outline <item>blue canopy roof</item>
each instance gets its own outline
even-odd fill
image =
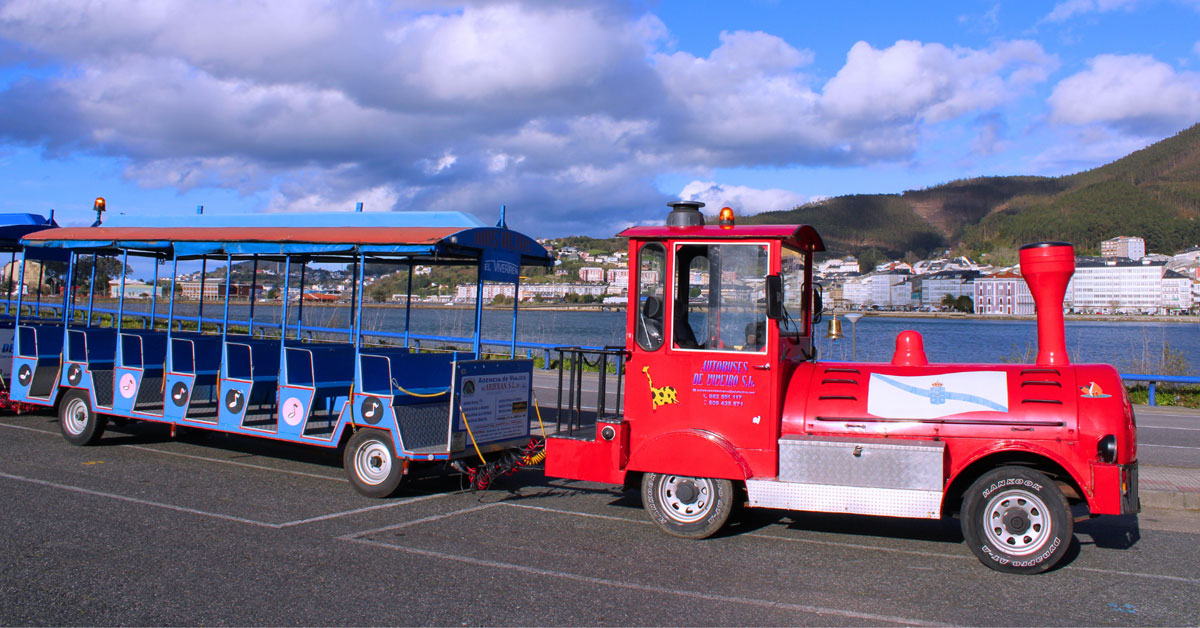
[[[145,251],[177,257],[267,255],[341,256],[360,254],[432,259],[499,260],[528,265],[550,265],[554,262],[545,248],[524,234],[502,227],[485,227],[471,215],[455,212],[344,212],[340,213],[223,215],[217,214],[165,217],[112,216],[104,225],[90,227],[53,229],[31,235],[23,241],[26,245],[101,252],[122,250]]]

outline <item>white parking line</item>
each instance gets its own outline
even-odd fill
[[[451,495],[459,494],[461,491],[458,492],[429,494],[421,496],[409,498],[394,502],[365,507],[357,509],[327,514],[305,519],[292,521],[277,525],[278,527],[283,528],[317,522],[377,510],[429,500],[441,498]]]
[[[1200,447],[1180,446],[1160,445],[1139,443],[1138,448],[1149,447],[1181,449],[1198,450]]]
[[[844,548],[858,549],[898,554],[913,555],[943,559],[975,560],[974,556],[967,554],[953,554],[882,547],[873,545],[800,538],[761,533],[745,533],[738,536],[766,539],[773,541],[779,541]],[[1067,565],[1063,571],[1084,571],[1108,575],[1153,579],[1200,584],[1200,579],[1147,573],[1118,571],[1087,567],[1076,567]],[[523,504],[501,502],[498,504],[510,507],[599,519],[644,525],[652,525],[650,521],[589,513],[582,513]]]
[[[3,473],[0,473],[0,477],[94,496],[112,499],[196,515],[225,520],[267,528],[278,528],[280,524],[273,524],[235,516],[216,513],[137,498],[99,491],[53,482]]]
[[[346,482],[346,478],[339,476],[331,476],[306,472],[282,469],[227,460],[168,451],[137,445],[119,445],[123,447],[184,458],[230,465],[248,468],[275,472],[304,477],[342,482]]]
[[[1140,425],[1138,429],[1166,429],[1170,430],[1193,431],[1200,431],[1200,428],[1179,427],[1167,426]]]
[[[643,584],[635,582],[588,576],[574,573],[559,571],[416,548],[362,538],[370,534],[448,518],[506,504],[498,502],[456,511],[384,528],[337,537],[341,540],[427,557],[451,561],[482,567],[512,571],[538,576],[617,588],[658,595],[665,595],[750,606],[769,609],[859,619],[875,623],[882,622],[905,625],[928,626],[938,626],[947,625],[920,619],[885,615],[841,609],[798,604],[762,599],[716,594]]]
[[[343,517],[371,511],[395,507],[444,497],[458,493],[441,493],[419,496],[382,504],[356,509],[325,514],[319,516],[280,523],[267,522],[191,508],[84,488],[60,483],[14,475],[0,472],[0,477],[89,495],[133,503],[201,516],[237,522],[272,529],[281,529]]]
[[[342,482],[346,481],[344,477],[334,476],[282,469],[271,467],[189,454],[174,452],[138,445],[127,444],[118,446],[120,447],[145,451],[166,455],[255,469],[306,477]],[[39,433],[48,435],[57,436],[57,432],[32,428],[24,426],[0,423],[0,427],[5,427]]]
[[[343,540],[352,540],[369,535],[408,527],[440,520],[464,514],[486,510],[503,504],[499,502],[485,504],[438,515],[434,515],[406,522],[353,533],[342,536],[337,538]]]

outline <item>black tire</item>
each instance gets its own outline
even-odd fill
[[[65,440],[73,445],[82,446],[92,445],[100,439],[107,425],[107,417],[97,414],[91,406],[89,397],[86,391],[78,390],[70,390],[64,394],[59,404],[60,430]]]
[[[366,428],[357,431],[348,442],[343,453],[343,466],[348,479],[355,489],[364,496],[375,498],[385,498],[394,494],[402,483],[404,476],[403,461],[396,458],[389,433],[383,430]]]
[[[1059,562],[1066,553],[1073,538],[1073,519],[1068,502],[1056,483],[1043,473],[1024,467],[1009,466],[995,469],[984,474],[970,486],[964,498],[961,514],[962,532],[967,544],[982,563],[997,571],[1015,574],[1032,574],[1044,572]]]
[[[664,531],[675,536],[693,539],[707,538],[722,528],[729,518],[735,497],[734,485],[728,479],[701,478],[669,474],[647,473],[643,476],[641,491],[643,505],[653,522]]]

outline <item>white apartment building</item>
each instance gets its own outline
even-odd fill
[[[979,275],[977,271],[965,270],[946,270],[924,276],[921,280],[921,306],[939,306],[947,295],[956,299],[962,296],[973,297],[974,292],[973,283]]]
[[[977,277],[973,285],[974,312],[978,314],[993,315],[1035,315],[1034,301],[1026,283],[1021,275],[1011,271],[1005,271],[994,275]]]
[[[1177,272],[1168,270],[1164,274],[1162,278],[1162,294],[1161,313],[1176,313],[1189,311],[1194,304],[1193,287],[1193,281],[1187,276]]]
[[[1134,261],[1118,258],[1082,258],[1077,260],[1075,273],[1068,289],[1070,307],[1077,313],[1165,313],[1163,306],[1163,278],[1165,264],[1148,260]]]
[[[908,273],[889,272],[885,273],[873,273],[859,277],[847,279],[843,287],[843,298],[849,306],[863,308],[874,306],[892,308],[907,307],[911,306],[911,285]]]
[[[603,268],[599,267],[588,266],[579,268],[579,275],[581,280],[587,282],[603,282],[605,277],[605,272]]]
[[[1107,258],[1117,257],[1120,258],[1127,258],[1133,260],[1139,260],[1146,255],[1144,239],[1134,236],[1120,236],[1101,242],[1101,251],[1102,257]]]
[[[628,268],[615,268],[606,270],[606,278],[608,283],[623,286],[627,286],[629,277],[629,273]]]
[[[594,284],[572,283],[529,283],[519,285],[520,300],[526,301],[538,296],[548,299],[562,299],[569,294],[588,295],[598,297],[606,296],[608,289],[608,285],[602,283]],[[493,300],[498,295],[502,294],[507,297],[512,298],[513,292],[513,285],[509,283],[485,283],[483,289],[483,302],[487,303]],[[472,284],[460,284],[456,289],[454,300],[458,302],[475,302],[476,286]]]
[[[856,273],[861,272],[858,260],[853,257],[847,257],[845,258],[837,258],[825,260],[816,265],[816,272],[820,274],[833,274]]]

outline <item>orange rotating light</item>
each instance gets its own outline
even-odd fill
[[[723,207],[719,213],[718,222],[721,227],[726,228],[730,228],[734,226],[735,222],[734,211],[729,207]]]

